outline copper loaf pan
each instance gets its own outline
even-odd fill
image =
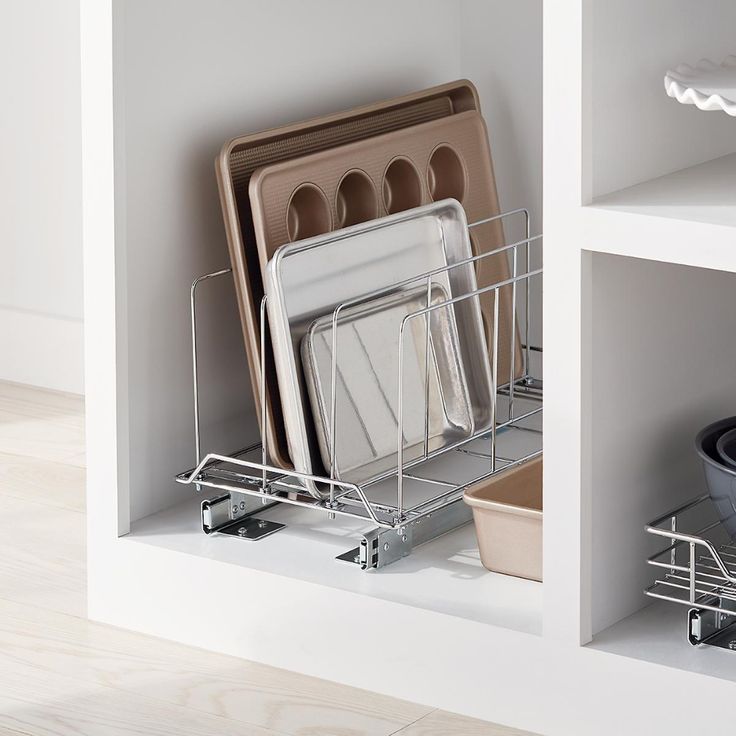
[[[460,80],[407,95],[233,139],[223,147],[216,161],[216,170],[229,250],[256,408],[260,418],[260,331],[259,312],[263,289],[253,228],[248,188],[251,175],[258,167],[290,159],[421,123],[480,108],[477,93],[470,81]],[[272,461],[284,467],[291,467],[280,403],[278,399],[273,361],[270,348],[266,356],[266,370],[268,417],[266,433]]]
[[[263,272],[277,248],[286,243],[310,237],[447,198],[454,198],[462,204],[469,222],[486,218],[498,212],[497,195],[485,122],[477,111],[469,111],[258,169],[251,178],[249,185],[253,220],[261,267]],[[502,290],[499,312],[498,365],[499,385],[507,384],[511,371],[511,336],[515,329],[510,288]],[[478,288],[500,282],[511,277],[506,253],[480,260],[477,265]],[[504,244],[501,223],[490,223],[473,230],[471,238],[474,254],[486,253]],[[487,293],[480,298],[489,349],[492,352],[493,293]],[[521,342],[515,333],[514,372],[517,378],[522,368]]]
[[[488,480],[471,487],[464,492],[464,501],[472,507],[482,564],[489,570],[538,581],[542,581],[542,456],[499,473]]]

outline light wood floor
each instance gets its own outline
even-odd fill
[[[84,427],[82,398],[0,382],[0,733],[64,736],[168,735],[187,736],[287,734],[305,736],[347,736],[400,734],[404,736],[521,736],[521,732],[254,663],[215,654],[89,622],[85,617],[85,582]]]

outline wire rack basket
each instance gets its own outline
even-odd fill
[[[489,347],[492,384],[491,425],[444,448],[431,450],[426,435],[422,453],[410,459],[404,457],[401,367],[399,363],[398,400],[397,467],[361,484],[340,480],[332,470],[326,475],[311,475],[270,465],[265,426],[267,414],[265,361],[267,332],[267,297],[262,298],[260,314],[261,441],[234,453],[203,452],[200,425],[197,329],[197,292],[200,284],[232,272],[228,268],[198,277],[191,286],[190,309],[192,343],[195,452],[196,466],[176,475],[177,482],[218,491],[218,495],[202,500],[202,528],[207,534],[220,533],[254,540],[277,532],[285,525],[256,516],[265,509],[284,503],[327,515],[332,519],[341,516],[357,518],[372,527],[361,536],[358,546],[339,558],[359,564],[362,569],[380,568],[409,554],[414,547],[470,521],[472,513],[462,500],[463,489],[542,454],[542,381],[532,373],[541,365],[541,348],[530,343],[535,320],[532,281],[542,278],[542,270],[529,267],[541,247],[541,235],[531,237],[529,211],[517,209],[470,224],[469,229],[515,216],[524,218],[525,236],[516,242],[408,280],[431,288],[434,278],[441,273],[505,253],[511,264],[511,278],[423,307],[404,319],[429,319],[431,313],[483,295],[493,295],[492,343]],[[511,366],[508,377],[498,375],[500,290],[511,290],[512,315],[524,307],[518,328],[510,331]],[[330,488],[324,500],[305,493],[305,480]],[[333,382],[330,437],[335,437],[335,395]],[[513,365],[519,339],[521,343],[522,367]],[[399,332],[399,351],[401,355],[404,337],[403,322]],[[333,310],[333,320],[338,320],[342,304]],[[332,349],[333,377],[337,351]],[[402,288],[407,282],[400,282],[389,288]]]
[[[668,545],[647,559],[648,564],[656,568],[659,576],[654,583],[645,590],[645,595],[689,607],[687,637],[692,645],[705,644],[736,650],[736,543],[729,538],[719,520],[709,495],[705,494],[690,501],[660,517],[646,526],[647,533],[670,540]]]

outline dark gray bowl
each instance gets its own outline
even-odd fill
[[[736,538],[736,468],[727,467],[720,459],[717,449],[717,442],[728,431],[736,428],[736,415],[719,421],[707,426],[698,433],[695,442],[696,449],[703,463],[709,493],[722,523],[728,533],[732,538]]]
[[[731,429],[720,436],[716,444],[716,448],[718,460],[727,467],[732,469],[736,469],[736,429]]]

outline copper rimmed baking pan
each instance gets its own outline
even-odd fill
[[[459,202],[449,199],[284,246],[277,250],[267,267],[266,280],[269,320],[289,449],[296,470],[310,474],[325,474],[328,470],[323,467],[301,362],[301,343],[316,318],[331,314],[339,305],[343,309],[403,289],[413,289],[420,285],[427,287],[426,279],[403,283],[432,271],[441,270],[431,278],[451,297],[472,293],[476,288],[476,277],[471,263],[445,271],[446,265],[465,261],[471,254],[465,214]],[[463,367],[476,431],[490,423],[491,385],[479,298],[467,298],[453,306]],[[307,482],[309,493],[324,498],[327,491]],[[398,438],[395,425],[393,431],[387,424],[397,444]],[[336,436],[342,431],[340,426],[335,427]]]
[[[256,408],[260,416],[260,332],[259,311],[263,290],[263,283],[258,261],[248,190],[251,175],[258,167],[285,160],[432,120],[479,108],[477,92],[470,81],[460,80],[407,95],[257,133],[237,137],[224,145],[216,161],[217,179],[236,291]],[[284,467],[290,467],[284,424],[278,395],[272,355],[269,350],[266,356],[266,369],[268,420],[266,429],[269,449],[273,462]]]
[[[479,112],[470,111],[417,125],[258,169],[251,178],[249,187],[255,233],[262,271],[280,245],[450,197],[463,204],[469,221],[481,220],[497,213],[497,196],[486,126]],[[522,370],[522,351],[513,313],[511,288],[501,290],[499,310],[498,361],[499,386],[508,382],[511,372],[512,333],[515,337],[514,372],[517,378]],[[477,261],[478,285],[483,287],[509,279],[511,275],[507,253]],[[503,245],[503,233],[499,221],[474,228],[471,235],[474,254],[485,253]],[[487,341],[492,351],[493,292],[481,296]]]
[[[313,322],[301,343],[301,359],[323,466],[333,470],[336,478],[359,484],[398,467],[397,442],[399,419],[398,392],[398,355],[402,354],[402,397],[401,415],[404,463],[421,457],[425,445],[430,453],[473,434],[473,415],[460,348],[454,308],[440,308],[430,314],[430,318],[416,317],[407,321],[403,342],[399,342],[399,328],[405,319],[429,306],[446,302],[450,296],[440,284],[433,284],[429,294],[426,286],[395,292],[343,310],[337,323],[335,361],[336,387],[334,464],[331,443],[333,336],[333,315],[329,314]]]

